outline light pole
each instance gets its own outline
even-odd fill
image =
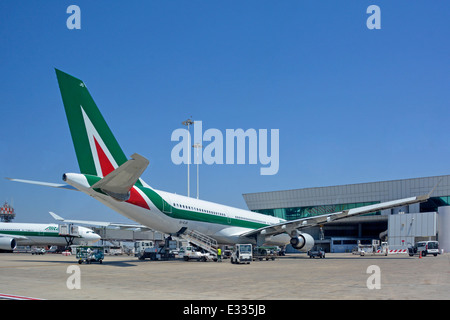
[[[188,147],[188,154],[187,171],[187,196],[190,197],[190,172],[189,168],[190,160],[190,148]],[[182,124],[187,126],[189,135],[188,134],[188,139],[189,139],[187,143],[188,146],[190,145],[190,140],[191,142],[190,135],[189,126],[195,123],[190,118],[182,122]]]
[[[196,148],[196,152],[197,174],[197,199],[199,199],[199,149],[203,147],[200,143],[197,143],[191,146],[194,148]]]

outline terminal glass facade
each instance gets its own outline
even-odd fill
[[[445,206],[449,206],[450,204],[450,196],[441,196],[439,197],[432,197],[425,202],[421,203],[420,204],[420,212],[436,212],[438,211],[438,207]]]
[[[374,202],[367,202],[344,204],[339,204],[327,205],[313,206],[295,207],[285,208],[265,209],[253,210],[256,212],[280,218],[287,220],[293,220],[303,218],[311,217],[319,215],[337,212],[354,208],[381,203],[378,201]],[[380,212],[377,212],[370,215],[380,214]]]

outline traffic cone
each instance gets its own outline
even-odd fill
[[[419,251],[419,259],[423,258],[422,257],[422,251]]]

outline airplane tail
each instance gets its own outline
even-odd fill
[[[128,160],[95,103],[83,81],[59,70],[55,69],[69,126],[80,170],[80,173],[104,177],[116,169]]]

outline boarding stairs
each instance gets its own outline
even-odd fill
[[[180,237],[189,242],[201,248],[214,255],[217,255],[217,252],[218,244],[216,240],[204,234],[197,231],[193,230],[186,229],[183,233],[179,234]]]

